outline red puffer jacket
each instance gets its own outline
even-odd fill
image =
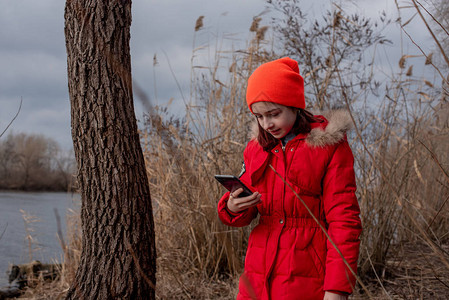
[[[325,291],[337,291],[350,294],[355,283],[355,278],[345,265],[340,256],[300,201],[268,165],[271,165],[292,186],[313,213],[327,229],[330,236],[355,272],[359,251],[359,236],[361,232],[360,210],[355,194],[356,186],[353,166],[354,160],[345,135],[351,123],[348,113],[344,111],[335,111],[326,118],[319,116],[324,122],[312,124],[312,131],[306,135],[298,135],[282,149],[281,143],[269,153],[264,151],[256,140],[249,141],[244,153],[245,173],[241,176],[241,180],[262,194],[262,203],[235,215],[227,210],[228,192],[221,198],[218,205],[218,214],[224,224],[239,227],[247,225],[259,214],[259,223],[250,234],[246,256],[244,273],[240,278],[238,299],[323,299]]]

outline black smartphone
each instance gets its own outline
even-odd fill
[[[227,190],[231,192],[231,193],[240,188],[243,188],[243,192],[238,196],[240,197],[244,197],[252,195],[253,193],[239,178],[233,175],[215,175],[215,179],[221,183]]]

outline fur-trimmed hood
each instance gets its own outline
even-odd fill
[[[319,127],[312,129],[305,139],[306,143],[312,146],[317,147],[323,147],[327,145],[331,145],[336,144],[341,141],[344,137],[346,132],[352,128],[353,124],[352,119],[350,113],[346,110],[340,109],[327,112],[322,114],[328,122],[327,126],[325,128]]]
[[[318,114],[314,114],[318,117],[321,116],[328,122],[324,124],[326,125],[316,127],[312,129],[310,133],[306,136],[305,141],[307,144],[313,147],[324,147],[324,146],[337,144],[339,142],[344,138],[346,132],[352,128],[353,124],[350,112],[344,109],[338,109],[336,110],[329,111]],[[252,126],[251,135],[251,139],[257,139],[259,129],[258,128],[257,121],[255,121]]]

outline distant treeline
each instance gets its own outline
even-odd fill
[[[62,150],[55,140],[41,135],[33,135],[21,133],[19,134],[10,134],[0,139],[0,189],[7,190],[46,191],[67,191],[72,190],[75,182],[74,176],[76,165],[73,151]]]

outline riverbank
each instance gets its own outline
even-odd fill
[[[77,208],[79,201],[79,194],[55,192],[34,192],[0,191],[0,198],[0,242],[0,287],[8,286],[8,280],[6,273],[11,264],[24,264],[36,260],[46,263],[62,262],[63,254],[58,235],[58,229],[65,236],[67,227],[66,222],[66,215]],[[59,215],[60,221],[56,220]]]

